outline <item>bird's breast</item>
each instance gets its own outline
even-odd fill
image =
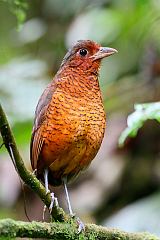
[[[92,95],[92,101],[88,98],[81,97],[77,98],[70,95],[65,92],[61,91],[56,91],[53,96],[46,115],[46,119],[44,131],[45,138],[45,142],[42,153],[43,157],[43,161],[45,161],[45,165],[49,167],[52,173],[54,173],[54,178],[61,179],[63,175],[67,175],[69,179],[76,175],[83,169],[87,167],[97,153],[100,147],[103,138],[105,127],[105,115],[103,106],[101,96],[97,97],[95,102]]]
[[[61,139],[73,141],[79,140],[85,138],[86,141],[90,141],[90,134],[93,138],[93,132],[95,136],[95,142],[103,135],[105,124],[105,114],[101,98],[101,95],[95,99],[92,95],[92,99],[88,98],[77,98],[65,93],[61,91],[57,91],[52,98],[50,105],[47,112],[47,128],[46,130],[51,132],[50,136],[54,136],[54,132],[56,132],[56,135],[63,135]]]

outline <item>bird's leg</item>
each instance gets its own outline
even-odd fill
[[[68,191],[67,186],[67,179],[66,177],[62,179],[65,191],[66,198],[68,206],[69,213],[71,217],[75,217],[75,215],[72,210],[71,204]],[[76,221],[78,225],[78,233],[79,233],[84,230],[85,230],[85,226],[83,222],[81,221],[79,217],[76,217]]]
[[[51,193],[48,186],[48,171],[47,167],[44,171],[44,180],[46,192],[46,195],[50,193],[51,197],[51,202],[49,208],[49,212],[51,213],[52,212],[54,201],[57,207],[58,206],[58,202],[57,197],[56,199],[53,192]],[[46,210],[46,206],[45,204],[43,211],[43,221],[44,219],[44,215]]]
[[[50,191],[48,185],[48,170],[47,167],[44,171],[44,180],[46,192],[46,194],[50,193]]]
[[[67,186],[67,179],[65,178],[64,177],[63,181],[65,192],[67,203],[70,216],[73,217],[74,215],[73,211],[72,210],[71,204],[68,191]]]

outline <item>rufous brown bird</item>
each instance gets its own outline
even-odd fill
[[[36,110],[31,142],[31,163],[33,170],[37,169],[37,177],[45,182],[46,191],[49,192],[48,183],[54,186],[64,185],[70,214],[73,215],[66,184],[72,180],[82,171],[87,168],[96,155],[100,147],[104,135],[106,119],[98,78],[99,74],[101,60],[117,52],[114,48],[102,47],[98,44],[90,40],[80,40],[67,52],[57,73],[54,78],[44,91],[39,100]]]

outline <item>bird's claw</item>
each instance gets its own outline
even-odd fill
[[[51,215],[53,207],[53,206],[55,202],[55,206],[56,206],[60,205],[58,203],[58,199],[55,197],[53,191],[51,194],[50,190],[47,190],[46,193],[46,195],[50,194],[51,196],[51,202],[49,208],[49,212]],[[47,207],[45,204],[43,211],[43,219],[44,221],[44,217]]]
[[[46,191],[46,195],[50,194],[50,190],[49,189]]]
[[[59,200],[55,197],[53,191],[51,194],[50,192],[49,190],[50,195],[51,195],[51,202],[49,208],[49,212],[51,215],[52,211],[54,205],[54,203],[56,207],[59,206],[58,201]]]
[[[83,222],[81,221],[79,217],[78,218],[77,216],[76,221],[78,225],[78,234],[82,232],[83,231],[85,231],[85,226]]]
[[[78,226],[78,234],[82,232],[83,231],[85,231],[85,225],[84,224],[79,217],[75,217],[77,216],[73,213],[72,215],[69,215],[73,218],[75,218],[75,220]]]
[[[51,214],[52,211],[55,198],[54,197],[54,193],[49,194],[51,195],[51,202],[49,208],[49,213]]]
[[[72,218],[75,218],[77,216],[75,215],[77,214],[74,213],[70,214],[71,219]]]
[[[58,207],[59,205],[58,200],[55,196],[54,198],[55,206]]]
[[[35,176],[37,176],[37,169],[34,169],[35,170],[31,173]]]

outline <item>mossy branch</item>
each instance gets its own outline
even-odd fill
[[[82,240],[127,240],[156,240],[160,239],[156,237],[147,233],[135,233],[137,234],[128,233],[114,229],[109,229],[95,225],[91,224],[85,224],[85,231],[78,234],[77,231],[77,226],[75,221],[70,218],[70,225],[68,221],[68,216],[61,208],[54,206],[52,213],[52,217],[59,222],[46,223],[44,222],[27,222],[17,221],[9,219],[0,220],[0,239],[14,239],[17,237],[38,238],[71,240],[75,239]],[[49,207],[51,202],[51,198],[50,194],[46,195],[46,192],[44,187],[38,179],[28,170],[26,168],[17,148],[15,140],[9,125],[5,114],[0,103],[0,132],[2,136],[3,142],[13,162],[17,172],[26,185],[28,185],[33,191],[37,193],[46,206]]]
[[[72,225],[72,226],[66,223],[45,223],[37,222],[27,223],[29,222],[15,221],[10,219],[6,219],[4,220],[0,220],[0,236],[2,237],[13,238],[17,237],[38,238],[52,239],[61,240],[77,240],[75,239],[82,240],[118,240],[158,240],[159,238],[147,233],[128,233],[114,229],[109,229],[92,224],[86,224],[86,230],[80,234],[78,236],[76,226]]]

